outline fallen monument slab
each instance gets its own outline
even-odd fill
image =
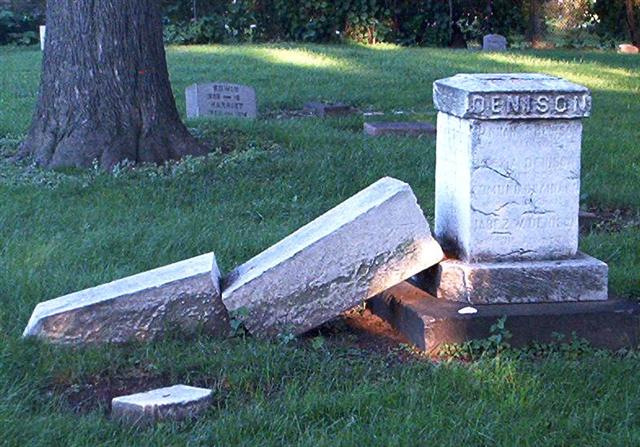
[[[228,314],[221,301],[220,288],[220,275],[213,252],[203,255],[43,302],[37,305],[22,336],[36,336],[53,342],[66,343],[108,342],[120,343],[135,340],[149,340],[161,336],[168,330],[173,328],[190,333],[201,327],[217,335],[226,335],[228,331]]]
[[[556,342],[560,333],[565,341],[569,341],[574,335],[589,342],[593,347],[617,350],[623,348],[635,348],[640,342],[640,303],[629,300],[618,300],[522,304],[486,304],[474,305],[475,311],[464,311],[470,306],[466,303],[438,299],[408,282],[404,282],[367,301],[367,307],[375,314],[387,322],[420,349],[436,355],[443,344],[457,344],[472,340],[485,339],[491,335],[491,328],[500,318],[505,317],[506,328],[513,336],[507,341],[514,347],[525,346],[532,342],[547,343]]]
[[[272,336],[281,333],[299,334],[319,326],[365,300],[439,262],[444,257],[441,248],[432,237],[426,220],[409,185],[389,177],[380,180],[298,230],[273,246],[237,268],[224,281],[222,299],[230,314],[245,309],[246,317],[242,320],[251,334],[259,336]]]
[[[132,424],[147,425],[158,421],[171,420],[177,421],[194,418],[204,412],[212,404],[212,390],[184,385],[173,386],[130,395],[122,396],[112,399],[112,419]]]
[[[436,135],[436,127],[432,124],[428,122],[364,122],[364,133],[371,136],[393,135],[406,136]]]

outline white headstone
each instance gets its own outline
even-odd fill
[[[205,84],[194,84],[186,88],[186,106],[188,118],[207,117],[224,117],[257,118],[257,103],[255,90],[249,86],[229,83],[207,83]]]
[[[394,285],[439,262],[443,256],[442,250],[432,237],[426,220],[409,185],[398,180],[386,177],[380,180],[298,230],[278,243],[239,267],[224,280],[223,302],[232,314],[244,308],[248,314],[243,320],[248,330],[254,335],[269,336],[284,333],[299,334],[314,328]]]
[[[580,182],[580,159],[582,124],[578,118],[590,114],[591,99],[587,88],[545,75],[515,74],[492,74],[488,75],[458,75],[434,83],[434,101],[438,111],[435,233],[448,249],[466,261],[483,260],[557,259],[575,256],[578,246],[578,217]]]
[[[533,301],[557,301],[563,299],[545,286],[535,290],[536,280],[555,278],[560,281],[554,288],[561,291],[563,284],[585,283],[583,272],[605,273],[604,290],[602,278],[587,283],[588,290],[563,294],[568,300],[606,299],[606,265],[592,258],[568,261],[578,256],[578,220],[580,189],[581,118],[590,115],[591,97],[587,88],[559,78],[542,74],[462,74],[434,82],[434,103],[439,112],[437,128],[435,235],[446,252],[457,259],[444,262],[440,267],[440,294],[452,299],[467,300],[475,303],[496,300],[502,302]],[[508,269],[492,268],[493,263],[516,262]]]
[[[40,46],[42,51],[44,51],[45,40],[46,30],[46,26],[42,25],[39,26]]]

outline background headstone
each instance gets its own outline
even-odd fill
[[[44,25],[40,25],[39,28],[40,45],[42,52],[44,49],[46,32],[46,26]]]
[[[207,117],[229,117],[250,118],[252,119],[257,117],[257,103],[255,90],[251,87],[244,85],[225,83],[207,83],[205,84],[194,84],[186,88],[186,106],[188,118]]]
[[[631,54],[637,54],[640,52],[639,48],[631,44],[621,44],[618,46],[618,50],[620,53]]]
[[[491,34],[483,36],[483,43],[482,47],[483,51],[505,51],[507,48],[507,41],[505,37],[501,35],[497,34]]]
[[[340,103],[309,102],[305,104],[304,109],[305,112],[321,117],[332,116],[336,116],[347,115],[355,112],[354,108],[346,104]]]
[[[372,136],[395,135],[406,136],[436,135],[436,127],[432,124],[428,122],[364,122],[364,134]]]

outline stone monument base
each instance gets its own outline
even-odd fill
[[[441,345],[485,338],[492,334],[490,328],[499,318],[506,316],[506,328],[513,335],[509,342],[512,346],[523,346],[533,342],[548,343],[557,340],[557,334],[563,334],[567,340],[575,335],[588,341],[593,347],[617,350],[624,347],[636,347],[640,341],[640,303],[624,300],[613,300],[582,302],[511,304],[485,304],[474,306],[476,313],[458,313],[469,304],[438,299],[406,281],[367,301],[367,305],[373,313],[385,320],[418,348],[436,354]]]
[[[607,300],[607,290],[608,267],[606,263],[579,252],[575,258],[560,260],[485,262],[469,263],[454,259],[448,259],[421,274],[417,282],[422,288],[438,298],[470,304],[490,304],[593,301]]]

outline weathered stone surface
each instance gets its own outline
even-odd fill
[[[435,354],[443,344],[460,343],[470,340],[487,338],[491,333],[490,328],[499,318],[506,316],[506,328],[513,335],[509,342],[513,346],[523,346],[532,342],[547,343],[555,341],[555,334],[563,334],[568,341],[573,334],[588,341],[595,347],[608,349],[635,348],[640,341],[640,303],[624,300],[614,300],[583,302],[522,304],[487,304],[474,306],[476,313],[459,313],[467,304],[437,299],[408,282],[404,282],[367,301],[370,310],[389,323],[419,348]]]
[[[44,51],[45,40],[46,34],[46,26],[42,25],[40,27],[39,25],[39,30],[40,46],[42,51]]]
[[[121,421],[133,424],[147,425],[162,420],[181,420],[194,418],[204,412],[212,404],[212,390],[182,385],[175,386],[152,390],[147,392],[117,397],[112,400],[112,418]]]
[[[186,106],[188,118],[205,117],[226,117],[257,118],[257,103],[255,90],[251,87],[244,85],[225,83],[207,83],[205,84],[194,84],[186,88]]]
[[[394,135],[412,136],[431,135],[436,135],[436,127],[432,124],[428,122],[364,122],[364,133],[371,136]]]
[[[320,117],[333,116],[347,115],[355,112],[355,109],[348,105],[341,103],[332,103],[314,102],[310,102],[305,104],[304,109],[305,112],[313,114]]]
[[[463,118],[473,118],[485,120],[546,119],[569,119],[589,116],[591,108],[591,95],[586,87],[550,75],[530,73],[512,73],[508,74],[461,74],[435,81],[433,88],[433,97],[435,108],[441,112]]]
[[[483,51],[505,51],[507,48],[507,40],[504,36],[497,34],[490,34],[483,37],[483,43],[482,47]]]
[[[302,333],[318,326],[376,294],[433,265],[442,259],[442,251],[431,235],[428,224],[409,185],[393,178],[383,178],[326,213],[236,269],[224,282],[223,301],[231,313],[244,309],[249,313],[243,323],[253,335],[268,336],[283,333]]]
[[[604,300],[607,296],[607,265],[578,253],[580,178],[580,161],[582,125],[578,118],[588,115],[591,103],[588,90],[581,86],[541,74],[458,75],[434,83],[434,100],[439,110],[437,139],[435,236],[451,259],[442,263],[430,280],[429,289],[441,298],[476,303],[499,303]],[[528,105],[522,109],[523,97]]]
[[[23,336],[36,336],[61,343],[112,342],[118,343],[134,340],[148,340],[161,336],[169,329],[176,328],[182,331],[190,332],[202,327],[218,335],[228,334],[228,314],[221,301],[220,288],[220,275],[213,252],[203,255],[44,302],[37,305],[24,332]]]
[[[621,44],[618,46],[618,50],[620,53],[631,54],[639,54],[640,50],[639,48],[631,44]]]
[[[469,263],[453,259],[444,260],[424,273],[422,279],[424,289],[438,298],[472,304],[503,303],[526,303],[607,300],[608,264],[580,253],[574,258],[564,260]]]
[[[468,261],[482,260],[549,259],[572,257],[576,254],[578,246],[578,221],[580,178],[580,155],[582,126],[580,120],[526,121],[479,121],[462,119],[439,112],[437,137],[435,234],[446,251]]]

